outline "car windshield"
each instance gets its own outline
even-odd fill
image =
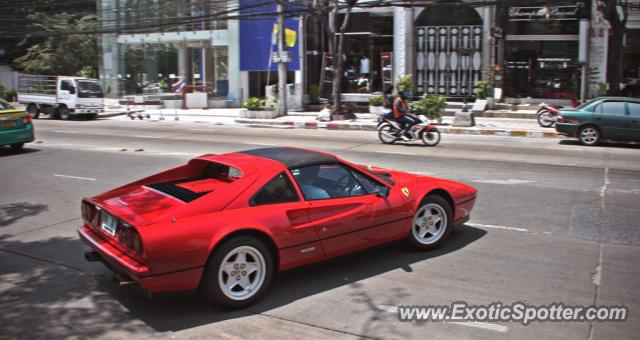
[[[90,95],[92,97],[102,97],[103,95],[103,90],[99,83],[93,81],[81,80],[77,82],[77,84],[78,90],[80,94]]]
[[[1,99],[0,100],[0,110],[8,110],[15,109],[14,107],[7,102]]]

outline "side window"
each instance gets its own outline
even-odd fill
[[[382,185],[371,179],[367,176],[354,169],[350,169],[350,171],[354,176],[366,192],[367,193],[374,193],[380,191],[380,190],[383,185]]]
[[[313,200],[333,198],[338,198],[365,195],[367,192],[353,174],[341,165],[334,164],[328,165],[318,165],[305,167],[291,170],[292,173],[306,200]]]
[[[617,101],[606,101],[601,104],[601,111],[603,114],[614,115],[624,115],[626,114],[625,107],[625,102]]]
[[[628,106],[630,115],[636,117],[640,117],[640,103],[636,102],[628,102]]]
[[[64,79],[61,83],[61,85],[60,89],[63,90],[69,91],[73,87],[71,83],[69,81],[65,80]]]
[[[250,206],[255,206],[299,201],[299,198],[292,184],[287,175],[283,172],[275,177],[262,188],[258,192],[250,201]]]

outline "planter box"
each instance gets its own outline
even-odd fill
[[[239,116],[240,118],[257,119],[273,119],[279,117],[279,116],[276,110],[249,110],[245,109],[240,112]]]

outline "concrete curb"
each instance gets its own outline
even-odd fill
[[[368,131],[376,131],[377,124],[367,123],[345,122],[289,121],[262,119],[246,119],[240,118],[235,120],[236,123],[246,125],[250,127],[290,129],[316,129],[339,130]],[[462,127],[438,126],[439,131],[444,134],[479,135],[492,135],[531,138],[556,138],[561,135],[554,131],[540,131],[520,129],[467,128]]]

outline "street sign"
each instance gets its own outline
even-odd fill
[[[277,52],[272,52],[272,62],[275,63],[287,63],[291,62],[292,59],[291,52],[287,51],[283,51],[281,55]]]

